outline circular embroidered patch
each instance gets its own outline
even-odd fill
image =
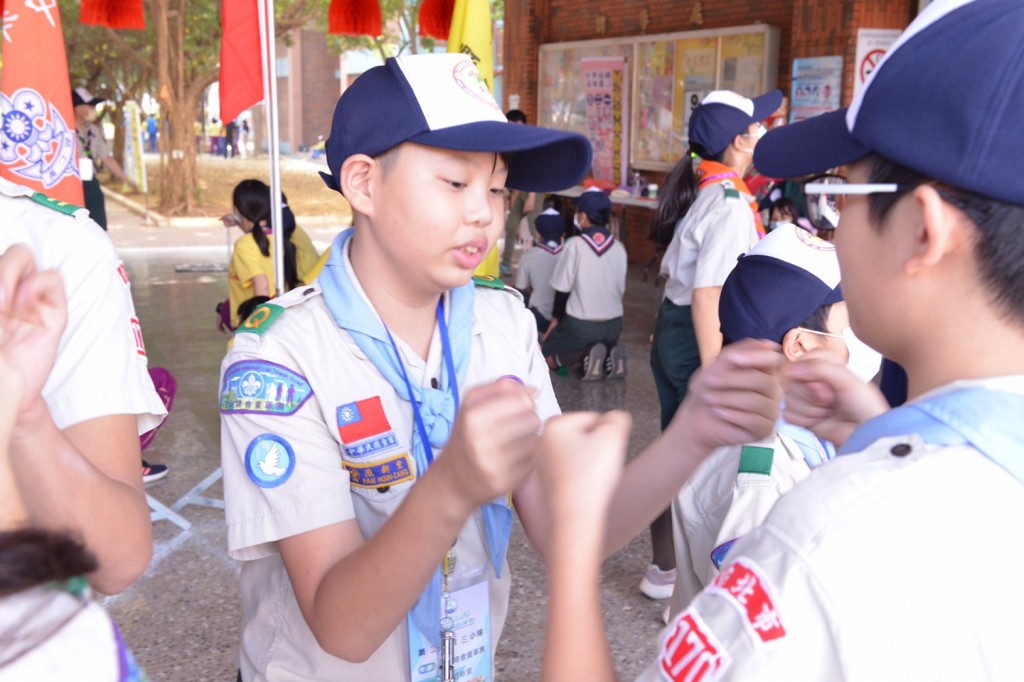
[[[292,447],[284,438],[271,434],[263,434],[254,439],[248,446],[245,459],[246,469],[251,480],[260,487],[269,488],[276,487],[286,482],[293,473],[295,466],[295,455]]]

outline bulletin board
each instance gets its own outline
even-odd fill
[[[685,128],[691,112],[709,91],[728,88],[748,97],[757,96],[777,86],[779,28],[759,24],[750,26],[602,40],[547,44],[540,46],[538,106],[539,125],[588,134],[581,59],[589,57],[623,56],[630,66],[631,112],[629,122],[629,165],[635,169],[667,171],[679,160],[688,144]]]

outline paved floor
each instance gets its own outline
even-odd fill
[[[144,456],[171,466],[171,474],[148,491],[162,502],[172,503],[219,466],[219,426],[216,405],[218,370],[227,338],[217,330],[213,306],[226,295],[227,236],[219,225],[194,228],[151,227],[119,205],[108,201],[110,233],[128,268],[152,366],[168,367],[177,379],[178,391],[172,414]],[[221,511],[189,505],[182,513],[193,525],[185,532],[164,519],[155,523],[154,561],[144,576],[129,590],[105,601],[153,682],[234,681],[240,609],[237,587],[238,565],[227,556],[223,516]],[[631,453],[639,452],[657,433],[657,399],[647,362],[648,340],[660,293],[639,279],[639,269],[631,269],[627,289],[624,340],[629,352],[630,368],[627,381],[584,384],[571,377],[552,377],[563,410],[627,408],[633,413],[635,422]],[[621,679],[631,679],[652,659],[663,604],[641,596],[636,586],[649,558],[649,540],[644,534],[605,563],[602,588],[605,614]],[[530,680],[538,678],[546,603],[546,583],[542,566],[517,525],[512,541],[513,595],[505,633],[497,653],[497,668],[502,680]],[[310,228],[312,238],[323,248],[340,227]],[[214,497],[222,495],[219,483],[208,491]]]

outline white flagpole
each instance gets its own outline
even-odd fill
[[[279,127],[276,68],[276,43],[274,9],[274,0],[258,0],[261,44],[262,49],[265,104],[268,132],[268,147],[270,154],[270,185],[273,227],[272,235],[274,250],[275,296],[281,295],[285,288],[284,263],[284,239],[279,140]]]

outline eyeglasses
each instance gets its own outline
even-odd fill
[[[813,177],[804,185],[805,205],[810,223],[818,230],[832,230],[838,226],[840,216],[849,195],[868,195],[882,193],[897,193],[909,191],[916,185],[890,183],[862,183],[858,184],[848,183],[845,177],[840,175],[827,174]]]

